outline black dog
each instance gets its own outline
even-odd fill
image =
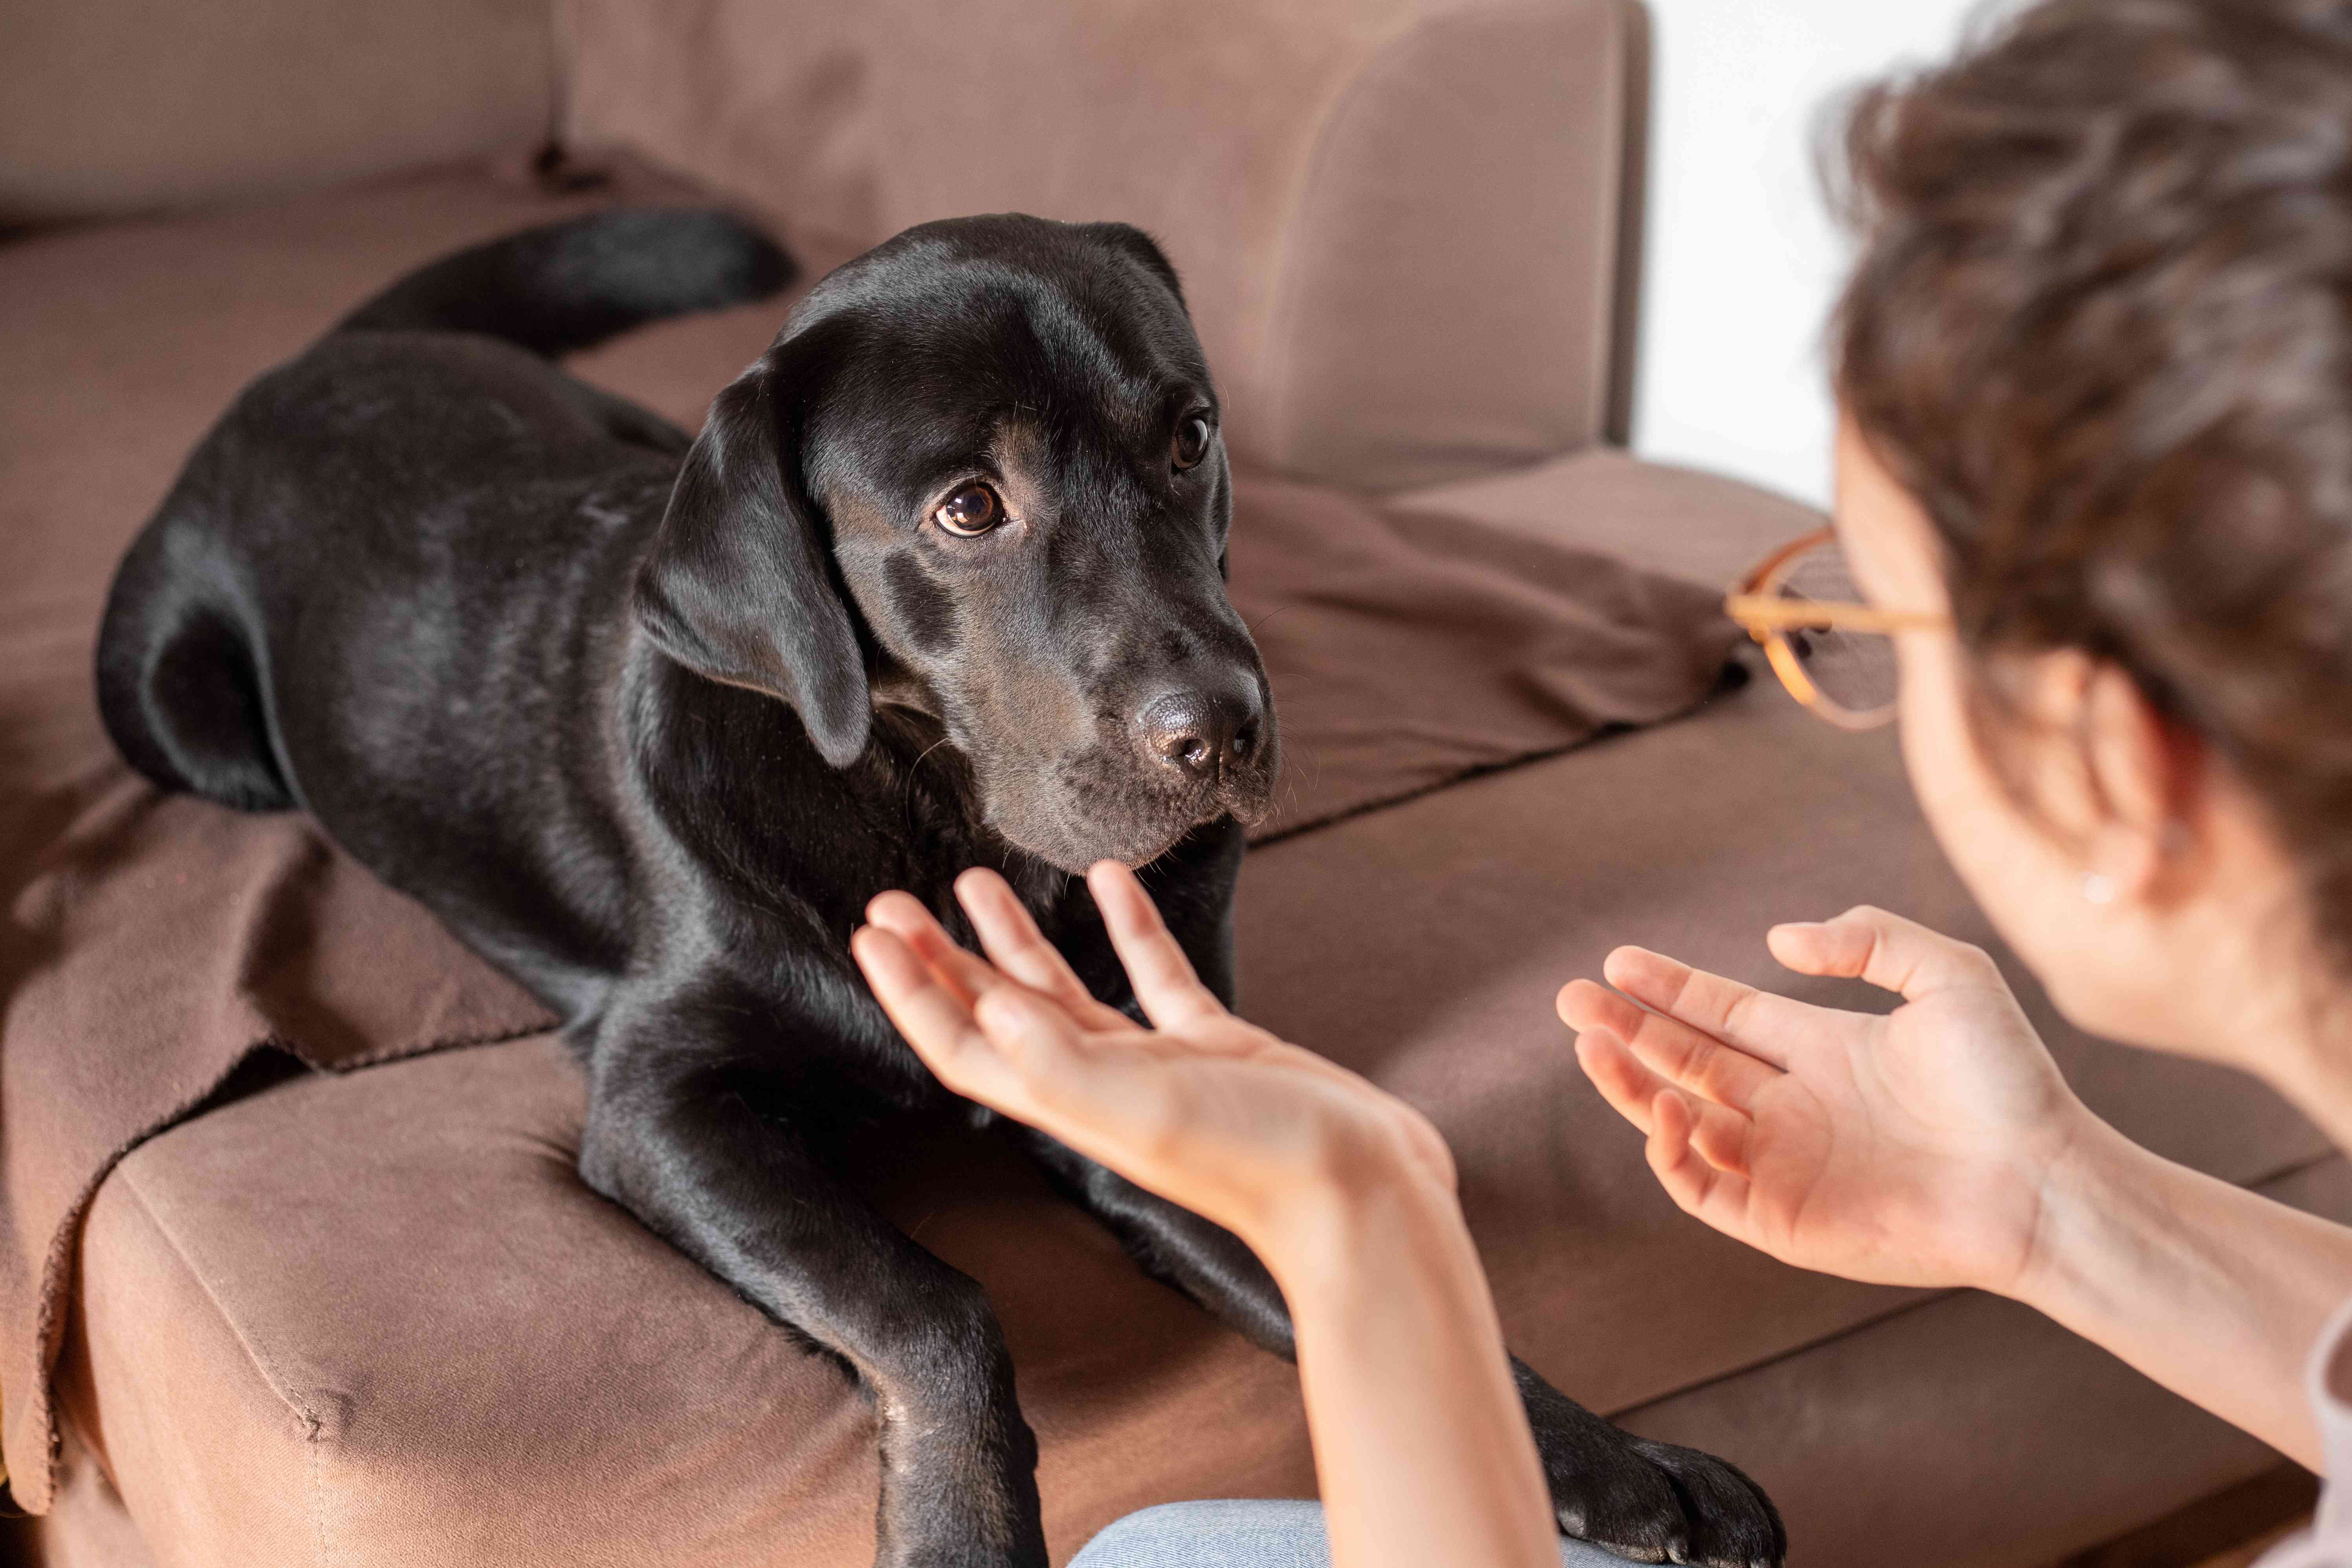
[[[966,935],[948,885],[969,864],[999,866],[1098,996],[1133,1007],[1078,871],[1099,857],[1147,863],[1170,923],[1209,985],[1232,996],[1230,900],[1246,821],[1267,803],[1277,746],[1261,661],[1222,587],[1231,492],[1215,392],[1169,263],[1137,229],[991,216],[916,227],[823,279],[761,360],[717,397],[698,439],[554,369],[549,358],[657,317],[772,293],[791,265],[760,236],[719,215],[658,212],[593,216],[463,252],[395,284],[299,359],[257,381],[200,447],[118,574],[98,652],[102,713],[124,755],[155,782],[250,810],[307,809],[342,847],[562,1013],[590,1075],[582,1175],[867,1386],[881,1422],[881,1563],[1044,1565],[1034,1455],[999,1327],[979,1286],[900,1234],[835,1178],[837,1154],[893,1113],[950,1103],[879,1012],[845,952],[871,896],[907,887]],[[1518,1369],[1564,1528],[1637,1557],[1759,1566],[1781,1556],[1780,1525],[1760,1492],[1718,1460],[1622,1434]],[[1008,1131],[1151,1270],[1276,1354],[1292,1349],[1279,1291],[1235,1238],[1032,1131]]]

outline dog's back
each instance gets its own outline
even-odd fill
[[[520,374],[516,349],[541,357],[576,351],[655,319],[766,298],[791,278],[791,261],[757,231],[721,213],[659,209],[602,214],[525,232],[453,255],[410,274],[354,311],[300,359],[257,381],[202,444],[122,563],[110,595],[97,650],[97,689],[103,722],[127,761],[157,784],[251,811],[299,805],[276,717],[274,651],[259,634],[268,584],[253,572],[257,553],[363,548],[365,541],[328,537],[343,521],[336,510],[310,511],[299,493],[274,518],[257,506],[240,438],[259,426],[274,452],[310,436],[320,443],[310,473],[318,485],[369,491],[398,478],[400,462],[353,462],[358,443],[432,443],[436,458],[448,456],[446,441],[513,437],[512,404],[546,404],[537,437],[579,435],[678,456],[688,437],[650,415],[563,378]],[[500,407],[468,407],[467,392],[505,393]]]

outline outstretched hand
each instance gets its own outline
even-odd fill
[[[1649,1164],[1678,1205],[1719,1230],[1794,1265],[1872,1282],[1921,1286],[1969,1285],[2012,1293],[2032,1261],[2049,1178],[2089,1120],[1990,958],[1979,950],[1866,906],[1826,922],[1780,925],[1768,936],[1773,956],[1798,973],[1855,978],[1904,995],[1905,1005],[1885,1016],[1832,1010],[1760,992],[1639,948],[1619,948],[1603,965],[1613,992],[1590,981],[1573,981],[1559,996],[1559,1016],[1579,1032],[1578,1060],[1612,1106],[1646,1134]]]
[[[982,869],[965,871],[955,887],[987,958],[961,950],[918,900],[900,891],[876,898],[851,949],[878,999],[908,1042],[948,1088],[1037,1128],[1150,1190],[1236,1232],[1275,1268],[1298,1225],[1312,1223],[1315,1201],[1340,1188],[1407,1177],[1454,1185],[1454,1163],[1442,1138],[1417,1111],[1348,1070],[1234,1017],[1202,984],[1131,870],[1106,860],[1087,878],[1150,1029],[1093,998],[1000,877]]]

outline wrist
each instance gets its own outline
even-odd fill
[[[2088,1239],[2128,1205],[2133,1184],[2132,1166],[2156,1159],[2084,1109],[2067,1139],[2043,1166],[2036,1194],[2033,1224],[2013,1279],[1987,1288],[2053,1316],[2075,1290]]]
[[[1244,1237],[1275,1277],[1296,1317],[1311,1317],[1321,1304],[1334,1304],[1431,1268],[1447,1271],[1475,1254],[1453,1187],[1409,1162],[1395,1161],[1336,1173],[1300,1186],[1268,1214],[1255,1234]]]

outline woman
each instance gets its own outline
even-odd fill
[[[2255,1071],[2352,1148],[2352,5],[2343,0],[2051,0],[1982,39],[1948,68],[1862,99],[1846,139],[1865,248],[1840,316],[1838,540],[1869,605],[1798,616],[1894,641],[1905,757],[1927,818],[1973,892],[2067,1017],[2088,1031]],[[1770,931],[1772,954],[1798,973],[1859,977],[1904,997],[1888,1017],[1835,1012],[1759,993],[1634,948],[1559,993],[1584,1071],[1646,1141],[1655,1176],[1686,1212],[1789,1263],[1874,1282],[1986,1289],[2029,1303],[2310,1467],[2352,1463],[2352,1233],[2168,1163],[2129,1143],[2076,1100],[1985,955],[1879,910]],[[911,898],[886,895],[855,947],[879,996],[942,1079],[1234,1228],[1266,1260],[1292,1304],[1333,1562],[1548,1565],[1560,1552],[1442,1140],[1417,1113],[1362,1080],[1225,1015],[1193,981],[1129,872],[1105,864],[1089,879],[1154,1028],[1139,1029],[1087,999],[998,880],[975,871],[959,888],[989,960],[960,952]],[[1149,1510],[1098,1537],[1085,1562],[1303,1562],[1320,1550],[1311,1505],[1226,1504]],[[2352,1520],[2327,1509],[2308,1554],[2352,1556]],[[1769,641],[1776,610],[1748,596],[1734,605]],[[1804,663],[1783,644],[1773,660],[1801,688]]]

